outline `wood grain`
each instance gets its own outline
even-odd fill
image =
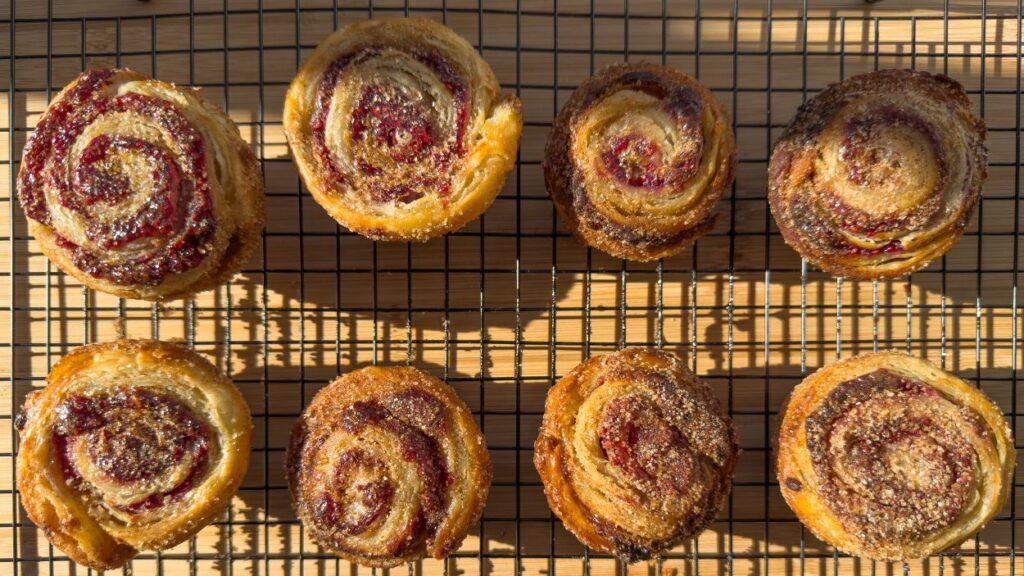
[[[364,3],[296,0],[195,0],[191,19],[188,0],[141,2],[133,0],[79,1],[21,2],[0,3],[0,212],[0,573],[8,574],[17,548],[18,574],[50,574],[76,573],[24,516],[13,495],[11,418],[27,392],[40,385],[50,365],[75,345],[127,336],[187,340],[229,372],[243,391],[255,415],[254,453],[249,475],[228,516],[173,551],[135,561],[132,574],[370,574],[323,557],[298,527],[284,484],[283,451],[293,419],[320,386],[338,373],[370,362],[415,364],[449,380],[477,413],[494,454],[495,483],[482,525],[447,566],[449,574],[515,574],[517,560],[523,574],[644,574],[855,574],[872,568],[803,534],[775,487],[769,446],[780,404],[800,376],[836,358],[876,348],[911,349],[976,382],[1016,419],[1015,368],[1021,365],[1015,274],[1019,274],[1020,46],[1016,2],[990,0],[984,21],[979,2],[949,1],[950,23],[944,26],[942,2],[815,1],[805,14],[800,0],[764,2],[704,0],[697,20],[692,3],[656,1],[623,2],[559,0],[557,14],[551,1],[522,0],[519,19],[514,0],[474,2],[460,0],[412,2],[412,13],[441,19],[479,46],[507,90],[519,91],[526,119],[520,166],[486,216],[454,236],[422,245],[374,244],[338,228],[301,188],[280,128],[282,95],[302,58],[335,26],[370,16]],[[12,196],[13,175],[24,141],[52,94],[87,65],[125,65],[178,83],[201,85],[208,98],[222,102],[265,163],[269,218],[263,248],[231,285],[189,301],[155,307],[89,292],[48,264],[25,231],[25,219]],[[965,84],[989,125],[990,168],[982,205],[966,236],[943,260],[905,281],[839,282],[816,270],[802,272],[801,261],[781,240],[767,211],[764,171],[770,145],[803,99],[842,77],[880,67],[912,67],[949,73]],[[549,384],[590,354],[630,343],[660,343],[683,354],[731,407],[744,449],[730,506],[713,528],[661,565],[624,567],[607,558],[583,559],[581,546],[551,517],[531,463],[532,445]],[[663,61],[695,75],[715,90],[736,122],[741,164],[735,188],[721,203],[719,225],[693,249],[657,265],[626,264],[580,247],[559,225],[545,191],[539,164],[551,119],[573,88],[595,68],[625,59]],[[912,565],[910,574],[1019,572],[1015,498],[996,521],[957,555]],[[403,2],[374,2],[374,17],[402,16]],[[426,560],[408,573],[444,574],[445,564]],[[879,564],[877,572],[900,574],[903,568]]]

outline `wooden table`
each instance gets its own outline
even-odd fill
[[[0,574],[83,574],[52,548],[19,509],[13,489],[13,416],[27,392],[41,385],[49,366],[75,345],[127,336],[185,340],[219,363],[243,390],[255,416],[255,445],[249,474],[229,513],[185,545],[134,561],[133,574],[370,574],[324,555],[304,536],[291,508],[283,474],[283,449],[296,414],[324,383],[343,370],[370,363],[413,363],[448,379],[478,414],[494,456],[495,480],[482,525],[447,564],[449,574],[580,574],[624,574],[626,569],[609,558],[583,557],[583,549],[550,514],[530,458],[547,388],[586,356],[627,344],[661,344],[686,356],[731,407],[744,448],[729,504],[714,527],[658,565],[634,565],[628,574],[807,574],[868,572],[871,564],[833,555],[831,548],[803,533],[778,493],[769,444],[780,404],[801,376],[838,357],[879,348],[907,349],[942,363],[980,386],[1016,420],[1021,319],[1018,311],[1021,129],[1019,5],[1005,0],[990,0],[983,20],[979,2],[888,2],[872,5],[850,0],[772,2],[703,0],[698,18],[691,3],[650,1],[620,2],[565,0],[528,0],[412,2],[411,13],[442,19],[482,49],[507,90],[520,93],[526,120],[519,165],[487,215],[453,236],[421,245],[373,243],[337,227],[301,188],[280,128],[282,98],[299,61],[336,26],[369,17],[366,2],[318,0],[194,0],[187,0],[23,1],[0,0],[0,386]],[[12,189],[20,149],[51,95],[86,66],[126,66],[176,82],[202,86],[206,97],[223,103],[264,162],[269,215],[263,247],[228,287],[157,307],[88,291],[50,265],[29,237]],[[989,126],[990,169],[982,204],[964,239],[941,261],[903,281],[842,282],[804,266],[778,235],[765,201],[765,163],[771,143],[804,99],[845,76],[888,66],[946,71],[965,85]],[[557,221],[543,184],[539,162],[552,117],[574,87],[594,70],[622,59],[665,62],[697,76],[714,89],[734,118],[741,161],[735,188],[721,203],[719,225],[692,250],[654,265],[627,264],[578,245]],[[957,555],[910,565],[909,573],[1011,573],[1016,533],[1016,495],[1000,517]],[[402,2],[374,2],[373,17],[402,16]],[[409,574],[442,574],[446,563],[428,560],[409,568]],[[880,573],[899,573],[902,567],[878,564]]]

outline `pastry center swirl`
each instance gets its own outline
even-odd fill
[[[61,245],[69,251],[76,267],[95,277],[126,285],[159,285],[169,274],[185,272],[201,264],[214,239],[215,223],[207,172],[204,138],[171,102],[135,92],[112,94],[113,70],[97,70],[88,73],[52,107],[34,131],[26,150],[19,179],[19,192],[28,217],[53,228]]]
[[[641,489],[671,496],[680,496],[691,486],[696,466],[695,457],[685,437],[661,417],[658,408],[648,399],[642,396],[630,395],[611,400],[602,411],[598,434],[602,447],[609,462]]]
[[[731,435],[729,427],[709,401],[687,382],[668,372],[619,366],[602,375],[579,407],[570,445],[573,456],[573,485],[582,502],[595,513],[594,521],[600,529],[614,536],[623,532],[651,542],[669,541],[689,529],[689,521],[712,513],[726,481],[720,473],[731,457]]]
[[[354,449],[344,453],[340,456],[330,481],[317,504],[317,516],[319,521],[325,524],[334,526],[336,530],[345,535],[361,534],[371,526],[391,507],[395,492],[395,485],[389,478],[386,464],[379,459],[360,449]]]
[[[658,77],[646,78],[651,85],[642,85],[636,89],[622,89],[595,103],[587,113],[585,124],[588,143],[584,153],[592,155],[598,171],[609,177],[619,188],[666,193],[683,186],[697,175],[704,152],[704,138],[701,122],[700,96],[689,87],[670,85]],[[623,83],[629,86],[630,79],[626,78]]]
[[[346,189],[357,190],[373,203],[403,205],[429,195],[445,199],[450,195],[454,170],[465,149],[464,137],[470,103],[470,92],[459,70],[438,53],[426,50],[404,51],[389,47],[368,47],[339,56],[327,69],[320,82],[310,126],[313,147],[320,166],[330,177],[339,194]]]
[[[884,369],[871,373],[840,384],[810,416],[806,423],[808,449],[826,501],[850,530],[872,543],[890,542],[909,543],[950,525],[960,517],[977,488],[978,460],[972,439],[988,437],[977,416],[947,401],[935,388]]]
[[[447,412],[440,400],[422,391],[412,389],[383,398],[356,402],[341,413],[335,429],[307,439],[301,465],[310,484],[302,488],[308,496],[313,526],[322,541],[340,550],[371,555],[400,556],[434,535],[446,516],[447,492],[453,481],[440,439],[448,430]]]
[[[660,188],[664,185],[661,152],[655,143],[641,135],[630,134],[612,139],[608,147],[602,154],[602,159],[607,170],[618,182],[631,186],[649,188]]]
[[[947,178],[946,162],[935,129],[914,112],[891,105],[884,105],[876,108],[855,111],[836,119],[833,127],[824,134],[828,143],[823,152],[823,178],[818,184],[826,191],[826,197],[844,229],[869,236],[911,228],[922,225],[939,207],[944,183]]]
[[[205,471],[212,442],[207,425],[187,407],[173,397],[141,387],[121,386],[108,393],[70,396],[58,406],[54,438],[67,482],[71,487],[94,495],[108,507],[119,513],[135,513],[159,507],[169,500],[173,501],[183,497]]]
[[[104,134],[93,139],[83,151],[70,188],[60,189],[60,200],[62,205],[89,218],[92,222],[85,227],[85,235],[91,241],[105,248],[119,248],[137,240],[168,236],[173,232],[184,216],[179,209],[183,203],[181,172],[171,152],[161,145],[126,136],[110,136]],[[104,213],[130,200],[134,190],[147,190],[146,199],[128,218],[105,221]]]
[[[372,85],[364,88],[353,111],[350,127],[352,139],[357,142],[365,142],[369,150],[383,149],[394,162],[408,162],[417,160],[434,145],[435,129],[428,119],[428,100],[418,93],[411,93],[408,89],[386,85]],[[364,169],[370,171],[380,168],[367,164]]]

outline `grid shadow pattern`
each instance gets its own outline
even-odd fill
[[[1008,506],[986,530],[954,552],[905,566],[860,561],[840,554],[804,531],[779,496],[770,442],[784,397],[803,376],[837,357],[893,347],[927,356],[979,386],[1004,409],[1015,430],[1023,409],[1018,400],[1020,247],[1022,6],[1020,2],[920,2],[910,9],[837,0],[746,1],[434,0],[389,2],[337,0],[202,0],[77,2],[73,0],[0,0],[0,204],[0,371],[0,574],[83,574],[23,514],[16,491],[14,417],[26,394],[42,385],[49,367],[74,346],[126,336],[182,340],[219,364],[241,388],[254,414],[254,445],[249,474],[227,513],[188,542],[160,553],[141,553],[124,574],[589,574],[1018,574],[1017,480]],[[260,157],[268,188],[268,221],[260,251],[228,285],[190,300],[152,305],[91,292],[50,264],[34,245],[14,191],[22,146],[46,104],[77,72],[96,65],[125,66],[168,80],[201,87],[206,98],[223,104]],[[334,224],[303,188],[287,152],[280,121],[284,93],[301,60],[331,31],[354,20],[420,15],[446,22],[480,49],[506,89],[524,100],[525,129],[517,167],[488,214],[455,234],[421,245],[372,243]],[[831,83],[863,71],[905,66],[947,73],[961,81],[989,126],[990,172],[980,207],[963,240],[939,262],[900,281],[838,281],[808,266],[783,243],[767,209],[764,174],[771,145],[802,102]],[[531,458],[547,388],[585,357],[626,345],[656,345],[677,351],[715,388],[737,423],[743,451],[730,501],[712,528],[656,563],[628,566],[583,548],[549,512]],[[318,389],[342,370],[373,363],[412,363],[452,383],[478,417],[494,458],[495,479],[483,520],[454,557],[382,571],[351,566],[320,550],[305,534],[291,509],[282,460],[291,424]],[[652,264],[625,263],[578,245],[558,222],[544,188],[541,167],[544,141],[561,104],[582,80],[608,63],[642,59],[676,66],[706,82],[730,112],[741,156],[736,184],[721,203],[717,228],[681,255]]]

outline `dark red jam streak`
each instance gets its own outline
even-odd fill
[[[138,239],[171,235],[180,225],[179,203],[182,195],[180,173],[172,155],[160,145],[130,137],[101,135],[92,140],[82,153],[74,175],[74,187],[60,190],[60,203],[77,212],[83,212],[94,203],[115,204],[131,193],[130,183],[125,175],[96,170],[96,165],[106,160],[112,152],[130,150],[144,155],[154,163],[152,171],[153,193],[145,204],[129,219],[111,224],[97,222],[86,227],[86,237],[106,248],[118,248]]]
[[[601,154],[601,161],[607,173],[622,184],[657,191],[667,186],[678,187],[695,176],[701,162],[704,144],[701,122],[701,103],[699,94],[690,88],[673,84],[660,76],[645,72],[633,72],[625,75],[615,84],[616,88],[626,87],[649,91],[662,100],[662,106],[674,121],[678,139],[682,148],[676,157],[666,159],[662,150],[652,141],[640,134],[628,134],[617,136],[611,139]]]
[[[639,488],[663,495],[683,495],[692,482],[695,464],[687,439],[661,417],[659,409],[653,402],[643,396],[630,395],[610,400],[602,411],[598,431],[601,445],[609,462],[637,484]]]
[[[615,179],[630,186],[652,189],[661,189],[664,185],[664,178],[661,173],[661,153],[657,145],[641,135],[632,135],[615,137],[610,143],[609,148],[602,152],[602,161],[606,169]]]
[[[789,220],[797,223],[802,234],[811,238],[816,246],[829,253],[840,254],[847,256],[870,257],[886,254],[898,254],[904,252],[906,248],[899,239],[893,240],[877,248],[870,249],[850,244],[847,238],[834,229],[832,221],[820,214],[818,206],[814,204],[812,199],[802,195],[793,195],[786,209]]]
[[[146,142],[125,136],[113,136],[102,134],[93,139],[82,152],[76,169],[73,176],[73,187],[79,194],[70,194],[70,189],[62,189],[58,199],[63,206],[77,212],[82,212],[98,202],[107,205],[114,205],[128,197],[131,191],[129,178],[121,172],[108,173],[97,168],[96,164],[106,162],[112,154],[124,150],[140,149]],[[165,186],[177,178],[176,166],[164,171],[154,171],[154,181]],[[157,153],[163,152],[158,148]]]
[[[934,388],[924,383],[905,379],[884,368],[838,385],[808,418],[806,424],[808,450],[825,499],[849,527],[869,542],[908,542],[950,524],[958,518],[966,504],[974,473],[975,459],[970,443],[952,423],[938,420],[937,415],[900,399],[924,398],[945,401]],[[868,411],[874,403],[878,406],[869,420],[849,421],[850,410]],[[846,444],[844,453],[834,444],[841,439]],[[961,417],[972,419],[971,415],[960,413]],[[902,462],[897,469],[892,462]],[[916,468],[908,472],[908,465]]]
[[[370,85],[364,87],[352,111],[351,126],[351,134],[355,141],[367,140],[376,147],[388,148],[392,159],[400,163],[415,161],[420,158],[435,144],[433,126],[426,117],[427,111],[423,101],[409,99],[403,91],[377,85]],[[367,173],[376,174],[380,169],[367,163],[361,165]]]
[[[316,501],[313,512],[317,523],[322,526],[331,526],[345,535],[356,535],[365,531],[390,509],[395,492],[395,486],[387,476],[387,468],[385,463],[360,449],[353,449],[341,455],[333,473],[334,482],[325,488],[324,494]],[[372,480],[364,480],[368,475]]]
[[[153,167],[154,192],[136,213],[119,222],[91,225],[85,232],[87,237],[110,250],[140,239],[178,235],[171,245],[129,261],[110,261],[64,238],[58,237],[60,245],[71,252],[75,266],[93,276],[124,285],[157,285],[168,275],[189,270],[201,262],[213,237],[215,221],[209,191],[204,142],[201,135],[172,103],[136,93],[108,97],[101,93],[115,73],[110,70],[94,70],[86,73],[71,91],[52,105],[32,136],[26,150],[19,182],[19,191],[27,216],[44,224],[51,223],[41,186],[45,183],[56,189],[61,205],[89,217],[89,207],[98,202],[112,204],[127,197],[125,177],[96,169],[96,165],[114,151],[130,151],[144,156]],[[134,112],[157,123],[173,138],[179,156],[186,160],[184,167],[174,163],[175,154],[158,144],[123,136],[100,135],[87,145],[69,181],[63,166],[69,151],[87,127],[105,114]],[[46,170],[48,158],[51,168]]]
[[[28,217],[45,225],[50,225],[49,213],[42,187],[42,172],[53,145],[53,141],[61,135],[61,131],[72,114],[104,88],[115,74],[114,70],[102,69],[87,71],[79,80],[60,100],[53,102],[28,139],[22,159],[22,166],[19,174],[18,189],[20,200]]]
[[[725,465],[733,453],[732,436],[725,422],[698,390],[669,373],[620,366],[605,374],[598,385],[603,385],[608,377],[642,384],[643,392],[629,393],[609,400],[602,409],[598,426],[598,437],[606,458],[640,489],[663,497],[680,496],[700,490],[714,491],[714,486],[699,486],[698,470],[702,461],[712,468]]]
[[[420,535],[432,535],[445,517],[446,493],[454,480],[449,473],[440,445],[435,436],[445,432],[447,425],[445,408],[435,397],[417,390],[410,390],[401,394],[374,401],[357,402],[342,414],[340,425],[347,433],[356,435],[369,426],[378,427],[397,437],[403,460],[415,466],[425,488],[419,495],[421,509],[401,533],[389,539],[394,547],[389,553],[399,553],[404,547],[415,543]],[[366,531],[391,508],[395,487],[387,475],[385,463],[359,448],[354,448],[341,455],[335,468],[312,505],[314,520],[319,528],[330,534],[357,535]]]
[[[144,484],[158,477],[169,467],[181,465],[187,454],[191,455],[190,470],[182,482],[168,490],[120,509],[129,512],[141,512],[178,500],[196,484],[207,468],[210,438],[207,426],[194,415],[191,410],[173,398],[145,388],[122,386],[102,395],[68,397],[58,406],[53,440],[68,486],[84,492],[98,490],[81,476],[72,452],[78,442],[85,442],[85,452],[92,463],[109,481],[123,485]]]
[[[392,161],[398,165],[431,159],[435,168],[408,182],[391,182],[371,178],[368,193],[373,201],[407,203],[415,200],[432,191],[445,199],[450,193],[449,168],[455,159],[465,154],[464,139],[468,117],[469,93],[457,70],[448,63],[441,54],[431,51],[413,51],[412,56],[432,70],[452,96],[456,106],[457,127],[454,140],[447,143],[439,142],[431,117],[437,113],[427,103],[411,100],[402,90],[369,80],[363,87],[351,111],[350,133],[355,142],[364,142],[377,148],[386,148]],[[310,123],[312,145],[318,160],[338,186],[350,179],[336,164],[326,143],[325,131],[333,93],[350,64],[363,62],[379,55],[383,49],[370,46],[357,53],[341,56],[329,65],[320,82]],[[365,176],[386,176],[390,166],[373,164],[368,158],[356,158],[358,170]]]

